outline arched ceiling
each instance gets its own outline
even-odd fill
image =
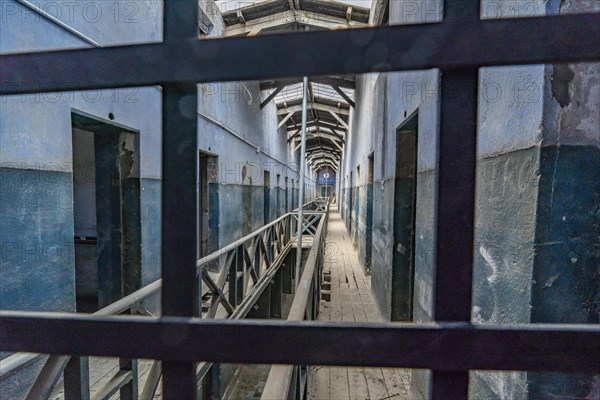
[[[282,32],[331,29],[341,29],[379,25],[387,18],[388,0],[256,0],[250,3],[246,3],[235,0],[216,0],[225,24],[226,36],[249,36]],[[308,109],[306,151],[308,163],[316,170],[326,167],[338,170],[348,132],[350,110],[355,107],[354,96],[355,76],[324,76],[309,79],[308,90]],[[265,94],[260,106],[261,109],[271,102],[275,102],[279,122],[278,128],[285,127],[288,142],[297,150],[300,146],[303,87],[302,78],[296,79],[270,80],[260,82],[260,88]]]

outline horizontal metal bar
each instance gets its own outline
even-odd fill
[[[330,365],[352,365],[417,368],[432,368],[449,371],[475,369],[582,372],[595,373],[600,372],[600,325],[474,325],[466,323],[418,324],[368,324],[276,321],[262,320],[221,321],[179,317],[164,317],[157,319],[130,316],[108,317],[84,316],[75,314],[35,313],[11,311],[0,311],[0,351],[23,351],[45,353],[152,359],[185,362],[203,361],[237,363]],[[178,339],[167,344],[163,341],[175,333]],[[144,332],[144,340],[137,340],[140,332]]]
[[[423,69],[438,67],[446,70],[468,66],[513,65],[555,62],[576,62],[600,60],[600,14],[574,15],[466,22],[459,20],[431,24],[390,26],[349,30],[291,33],[249,38],[230,38],[214,40],[180,39],[164,43],[91,49],[5,55],[0,57],[0,94],[6,94],[154,85],[184,82],[204,82],[265,79],[336,74],[348,74]],[[381,48],[387,51],[368,52],[373,48]],[[375,57],[365,57],[367,53],[380,55]]]

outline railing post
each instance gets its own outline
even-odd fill
[[[90,400],[89,374],[89,357],[71,357],[64,370],[64,394],[65,400]]]
[[[137,360],[125,359],[119,359],[120,370],[128,371],[132,371],[132,377],[130,381],[120,389],[120,400],[138,400],[138,364]]]
[[[221,372],[220,363],[214,363],[210,369],[208,376],[209,400],[221,400]]]
[[[306,136],[307,112],[308,104],[307,106],[308,92],[308,77],[303,77],[303,90],[302,113],[302,129],[301,144],[300,167],[300,174],[299,181],[300,185],[299,190],[298,226],[297,237],[297,241],[295,273],[295,287],[299,285],[301,273],[302,249],[302,232],[303,218],[304,196],[305,176],[304,178],[306,159]]]

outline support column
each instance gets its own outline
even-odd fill
[[[307,110],[308,84],[308,77],[303,77],[303,92],[302,115],[301,155],[300,160],[299,196],[298,219],[297,246],[295,272],[295,285],[297,288],[300,282],[302,254],[302,233],[303,211],[304,196],[305,176],[306,140]]]

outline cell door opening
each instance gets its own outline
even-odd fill
[[[270,172],[265,170],[263,175],[264,189],[264,203],[263,207],[264,217],[264,223],[266,226],[270,220],[270,198],[271,194],[270,185]]]
[[[352,222],[352,218],[353,202],[354,198],[353,177],[353,172],[350,172],[348,184],[348,204],[346,220],[347,224],[347,228],[350,233],[351,230]]]
[[[275,187],[276,193],[276,210],[277,218],[280,217],[281,213],[281,197],[280,178],[280,174],[277,174],[276,177],[276,189]]]
[[[367,211],[366,216],[366,229],[365,238],[366,242],[365,251],[365,268],[366,272],[370,272],[371,268],[372,250],[373,224],[373,203],[374,161],[374,155],[372,152],[368,158],[367,184],[366,188],[367,194],[366,207]]]
[[[219,248],[218,230],[219,205],[218,193],[218,174],[217,169],[218,161],[218,157],[201,151],[199,153],[198,196],[198,211],[199,215],[198,222],[198,256],[202,257],[212,253]]]
[[[289,198],[288,177],[285,177],[285,211],[286,213],[290,211],[289,206]]]
[[[141,288],[141,229],[139,163],[139,136],[136,131],[78,112],[72,112],[73,190],[74,235],[75,259],[76,307],[78,312],[94,312]]]
[[[392,295],[391,320],[396,321],[412,321],[414,280],[415,246],[416,214],[417,169],[418,121],[418,115],[416,114],[397,129],[395,182],[394,195],[394,240],[392,278]]]

